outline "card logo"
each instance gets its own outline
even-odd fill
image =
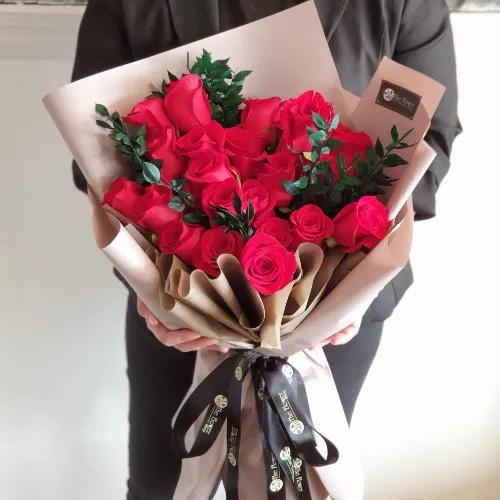
[[[376,103],[392,111],[396,112],[409,119],[412,121],[416,113],[423,97],[409,90],[385,80],[382,80],[381,86],[377,96]]]

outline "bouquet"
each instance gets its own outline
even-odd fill
[[[186,73],[179,77],[169,71],[166,80],[146,98],[135,104],[126,116],[109,112],[104,104],[96,104],[97,125],[110,131],[117,152],[125,158],[130,168],[129,177],[116,177],[102,201],[139,229],[157,250],[157,261],[160,267],[167,267],[165,292],[205,314],[216,318],[241,336],[240,340],[280,348],[280,335],[303,320],[331,283],[332,276],[345,254],[364,253],[375,247],[386,236],[390,226],[389,211],[380,198],[395,181],[385,171],[409,163],[397,153],[415,146],[405,141],[411,140],[412,128],[401,134],[395,124],[390,130],[391,142],[385,147],[378,137],[374,145],[366,132],[352,130],[343,123],[333,104],[312,89],[288,100],[277,97],[243,99],[244,81],[252,71],[232,71],[228,59],[213,60],[210,52],[205,49]],[[211,290],[208,294],[200,290],[202,286]]]
[[[423,139],[445,88],[414,70],[384,59],[360,99],[343,89],[312,0],[270,17],[158,55],[72,83],[46,96],[45,104],[88,181],[96,242],[142,300],[168,328],[189,328],[239,349],[226,354],[199,352],[192,385],[173,422],[175,446],[185,458],[174,498],[207,498],[220,475],[224,475],[228,498],[285,498],[286,493],[302,498],[330,498],[353,500],[362,498],[362,473],[323,350],[307,350],[362,315],[373,300],[407,262],[411,244],[413,216],[410,194],[436,155]],[[147,90],[149,82],[158,82],[167,68],[167,78],[156,88]]]

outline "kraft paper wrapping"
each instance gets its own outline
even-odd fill
[[[362,499],[362,478],[333,379],[322,351],[305,351],[361,316],[383,288],[407,263],[411,244],[413,217],[411,193],[436,155],[423,139],[435,110],[444,92],[444,87],[421,74],[385,58],[361,99],[343,90],[313,2],[309,1],[270,17],[161,54],[89,77],[56,90],[44,98],[44,103],[88,181],[97,244],[159,320],[170,328],[188,327],[205,336],[218,338],[235,348],[250,348],[257,335],[263,340],[260,352],[288,357],[291,364],[300,371],[305,382],[314,422],[339,447],[340,459],[336,465],[309,471],[315,499],[331,497],[337,500]],[[176,259],[158,255],[136,229],[121,225],[122,218],[103,210],[98,202],[116,176],[126,176],[128,168],[123,159],[117,156],[106,132],[95,125],[94,103],[99,102],[124,114],[149,92],[148,83],[159,83],[167,69],[179,74],[185,71],[186,54],[196,57],[206,48],[217,58],[230,57],[233,68],[254,70],[244,87],[245,97],[291,97],[313,88],[333,102],[343,121],[356,129],[366,130],[374,141],[378,136],[387,145],[391,126],[396,124],[402,133],[412,127],[415,131],[408,140],[416,146],[400,152],[410,165],[389,170],[396,184],[386,192],[386,201],[394,225],[385,239],[367,255],[360,253],[345,258],[336,250],[321,259],[317,249],[300,249],[296,256],[300,265],[296,280],[276,296],[260,299],[242,284],[239,265],[228,256],[222,256],[220,262],[223,272],[219,280],[211,280],[198,271],[192,272]],[[241,498],[255,498],[256,488],[261,488],[260,498],[264,498],[264,479],[252,391],[246,391],[244,407],[240,484]],[[184,460],[176,499],[205,499],[220,473],[225,456],[225,443],[222,436],[207,454],[196,459]],[[374,103],[383,79],[403,87],[423,97],[415,115],[410,118]],[[198,354],[193,387],[222,359],[217,353],[203,352]]]

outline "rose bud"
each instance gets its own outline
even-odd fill
[[[246,209],[246,204],[240,187],[234,178],[230,178],[221,182],[210,184],[203,190],[202,197],[202,207],[205,213],[213,220],[217,215],[216,208],[221,207],[226,209],[234,215],[235,211],[233,207],[233,202],[235,195],[239,195],[243,202],[243,208]]]
[[[190,160],[186,174],[186,179],[193,183],[200,184],[204,186],[211,183],[220,182],[229,179],[234,179],[233,175],[230,170],[231,166],[228,158],[224,154],[216,153],[212,153]]]
[[[313,111],[319,114],[327,121],[332,119],[334,115],[333,109],[320,93],[311,90],[302,94],[295,99],[290,99],[284,102],[282,106],[280,115],[279,126],[283,131],[280,149],[286,146],[290,146],[295,152],[307,152],[312,150],[312,146],[309,140],[306,127],[313,127],[312,113]]]
[[[275,193],[276,203],[278,207],[286,206],[292,201],[292,196],[285,191],[282,180],[297,180],[298,157],[294,154],[289,152],[282,152],[267,156],[263,172],[257,175],[257,178],[266,188]]]
[[[128,219],[131,222],[137,224],[142,216],[141,210],[137,208],[145,189],[138,183],[127,178],[119,177],[112,184],[107,192],[103,195],[103,203],[108,205]]]
[[[217,152],[224,153],[225,130],[217,121],[213,120],[204,125],[199,125],[193,128],[185,135],[177,140],[177,151],[181,154],[193,158],[204,156],[205,154]]]
[[[265,219],[255,222],[255,227],[258,233],[264,233],[274,238],[290,252],[295,252],[298,245],[290,224],[288,220],[275,217]]]
[[[189,224],[180,219],[167,222],[163,227],[161,231],[158,235],[158,245],[161,251],[166,254],[174,254],[183,261],[186,265],[192,265],[192,259],[194,255],[199,249],[201,238],[205,229],[202,227]]]
[[[168,207],[168,203],[172,197],[172,193],[170,189],[164,186],[156,185],[150,185],[146,187],[145,194],[139,201],[137,206],[142,215],[138,223],[142,227],[147,230],[158,234],[168,221],[180,219],[181,215]]]
[[[217,262],[217,258],[223,254],[231,254],[239,258],[244,245],[243,237],[237,231],[227,231],[222,225],[217,227],[204,231],[198,251],[193,255],[193,263],[196,268],[202,270],[208,275],[214,277],[218,276],[220,272]]]
[[[255,158],[259,156],[263,153],[266,143],[264,139],[259,135],[252,131],[244,129],[239,126],[229,128],[225,129],[226,134],[225,149],[226,153],[230,156],[238,155],[250,158]]]
[[[386,236],[389,226],[389,212],[386,206],[378,200],[376,196],[364,196],[357,201],[349,204],[338,213],[333,220],[335,226],[333,237],[345,253],[353,253],[359,250],[363,247],[367,249],[372,249]]]
[[[165,100],[166,113],[175,126],[183,133],[187,132],[197,125],[204,125],[210,122],[212,118],[211,113],[210,104],[202,82],[199,76],[195,74],[187,74],[178,80],[170,83]]]
[[[247,242],[242,252],[241,258],[241,262],[245,275],[252,286],[263,295],[272,295],[286,286],[292,281],[297,265],[294,254],[290,252],[274,238],[264,233],[257,233]]]
[[[241,115],[241,123],[242,127],[259,135],[266,140],[266,144],[273,139],[274,133],[274,123],[276,122],[281,104],[281,100],[278,96],[264,99],[246,99],[244,103],[245,105]]]
[[[293,212],[290,217],[290,221],[293,227],[294,234],[299,242],[309,242],[321,245],[323,241],[331,237],[334,230],[334,224],[318,205],[308,204]]]

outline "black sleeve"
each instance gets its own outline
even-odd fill
[[[72,81],[80,79],[105,70],[125,64],[132,61],[131,51],[126,34],[123,13],[122,0],[90,0],[82,19],[79,31],[76,54],[72,76]],[[86,192],[86,181],[77,164],[74,160],[72,165],[73,177],[76,187],[82,191]]]
[[[457,114],[457,87],[455,55],[449,10],[444,0],[406,0],[404,7],[394,55],[396,61],[413,68],[435,79],[447,87],[445,95],[432,121],[426,140],[437,153],[436,158],[414,192],[413,199],[417,220],[428,219],[436,214],[436,192],[442,180],[449,170],[452,143],[461,130]]]

